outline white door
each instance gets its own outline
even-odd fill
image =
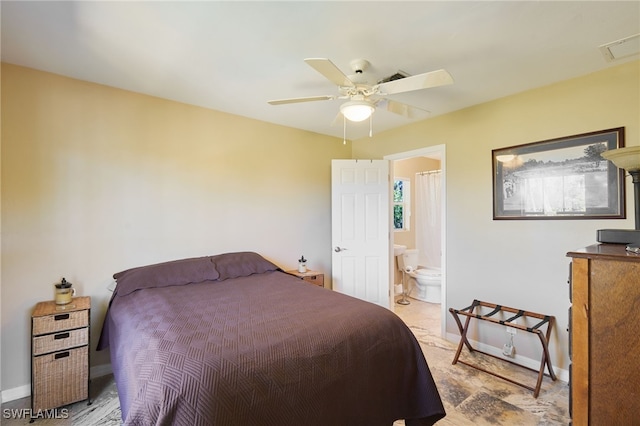
[[[389,308],[391,307],[390,264],[390,247],[389,160],[332,160],[332,281],[334,290]]]

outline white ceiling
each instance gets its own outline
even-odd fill
[[[372,64],[370,71],[378,80],[401,70],[413,75],[443,68],[454,77],[454,85],[394,95],[393,99],[430,111],[428,118],[638,59],[638,55],[607,63],[598,46],[640,33],[640,1],[517,1],[307,2],[246,2],[242,1],[158,2],[13,2],[1,1],[2,61],[58,74],[341,138],[343,133],[342,119],[335,120],[342,100],[335,100],[270,106],[267,100],[322,95],[337,95],[337,88],[303,61],[310,57],[331,59],[345,74],[351,74],[350,61],[363,57]],[[373,130],[377,132],[411,123],[409,119],[379,108],[373,116]],[[347,138],[354,139],[368,135],[368,123],[348,123]]]

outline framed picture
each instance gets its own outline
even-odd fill
[[[599,155],[604,151],[624,147],[624,127],[611,129],[504,148],[492,150],[493,172],[493,220],[528,219],[625,219],[624,172]]]

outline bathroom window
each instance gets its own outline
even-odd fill
[[[393,197],[393,213],[394,229],[400,231],[405,231],[409,230],[410,220],[410,180],[405,178],[394,178]]]

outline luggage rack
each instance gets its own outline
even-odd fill
[[[459,329],[461,338],[452,364],[461,363],[512,383],[533,391],[534,398],[538,397],[546,366],[549,372],[549,376],[555,381],[557,379],[552,367],[548,347],[548,343],[555,317],[485,302],[474,300],[470,306],[462,309],[449,308],[449,311],[454,318]],[[518,363],[473,348],[467,338],[469,323],[472,318],[510,327],[535,334],[539,337],[543,350],[536,386],[532,387],[499,374],[487,370],[481,367],[459,359],[463,346],[467,346],[470,352],[478,352],[523,368],[536,372],[536,370]],[[526,324],[526,318],[534,318],[542,320],[531,327],[514,323],[518,319],[523,319]],[[516,314],[504,320],[494,317],[497,313],[505,313]],[[479,314],[482,307],[493,309],[484,315]],[[467,316],[463,327],[460,316]],[[543,333],[542,328],[546,323],[546,333]]]

